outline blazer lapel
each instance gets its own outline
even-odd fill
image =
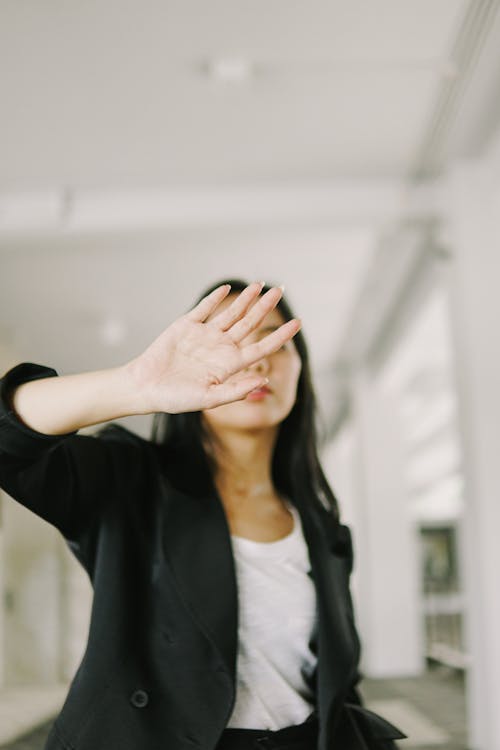
[[[186,602],[195,621],[219,652],[232,678],[236,681],[236,666],[238,627],[238,608],[236,575],[228,525],[223,507],[217,497],[211,496],[199,498],[173,490],[169,492],[168,509],[162,521],[162,540],[163,554],[172,573],[182,598]]]
[[[162,551],[183,599],[187,604],[195,621],[217,648],[233,679],[236,680],[236,663],[238,640],[238,607],[236,573],[229,528],[223,506],[217,494],[196,498],[170,488],[167,509],[161,524],[161,539]],[[333,520],[325,510],[325,517],[314,509],[297,504],[309,550],[313,580],[316,586],[318,611],[318,637],[317,697],[321,714],[324,718],[331,711],[335,697],[346,690],[355,673],[358,654],[359,642],[350,619],[346,599],[346,557],[332,552],[336,527],[327,525]]]
[[[313,578],[316,584],[318,607],[318,654],[317,677],[317,698],[320,717],[320,747],[324,746],[327,738],[325,733],[330,730],[333,711],[340,706],[342,699],[355,677],[360,653],[360,642],[350,614],[348,599],[349,594],[348,559],[347,549],[342,549],[337,543],[337,525],[328,511],[324,512],[298,506],[301,515],[305,537],[308,545]]]

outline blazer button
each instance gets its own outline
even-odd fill
[[[142,708],[146,706],[149,701],[149,697],[147,692],[141,689],[137,689],[130,697],[130,701],[133,706],[138,708]]]

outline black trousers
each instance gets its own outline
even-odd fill
[[[316,750],[318,739],[318,722],[316,714],[312,713],[302,724],[288,726],[278,730],[231,728],[225,729],[217,745],[215,750]]]

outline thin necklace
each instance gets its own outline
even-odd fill
[[[235,493],[240,494],[245,494],[246,496],[253,497],[265,494],[269,492],[271,493],[275,490],[272,484],[268,482],[263,482],[261,483],[256,483],[250,487],[244,484],[235,484],[233,488]]]

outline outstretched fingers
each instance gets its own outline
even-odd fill
[[[214,317],[208,324],[220,330],[225,331],[233,325],[243,317],[252,303],[258,296],[266,282],[253,282],[240,292],[235,300],[225,309]]]
[[[267,314],[276,307],[283,293],[283,287],[272,287],[250,308],[243,317],[230,328],[227,332],[233,343],[238,344],[261,323]]]
[[[243,367],[247,367],[262,358],[275,352],[292,339],[301,327],[301,319],[293,319],[288,321],[259,341],[241,347],[241,353],[243,361]]]
[[[209,316],[229,293],[231,288],[229,284],[226,284],[218,287],[205,297],[190,311],[186,315],[187,318],[196,322],[204,322]]]

